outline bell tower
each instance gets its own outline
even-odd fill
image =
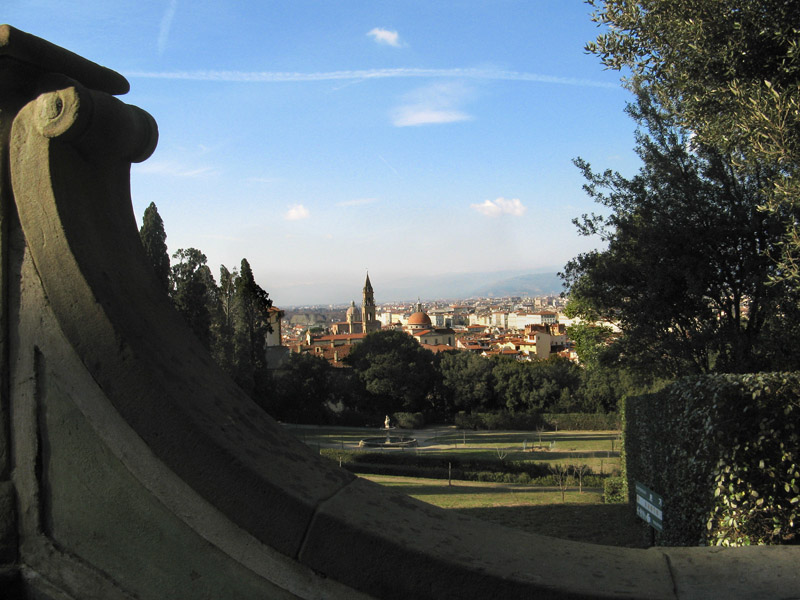
[[[362,316],[363,328],[363,332],[368,333],[380,329],[380,324],[376,318],[376,308],[373,289],[370,281],[368,272],[363,290]]]

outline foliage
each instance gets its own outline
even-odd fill
[[[344,361],[352,367],[363,384],[371,399],[368,406],[363,407],[372,414],[388,414],[396,411],[432,413],[437,409],[436,400],[437,372],[434,366],[434,355],[405,332],[392,330],[380,330],[367,335],[361,343],[354,347]]]
[[[167,237],[162,219],[159,214],[155,203],[151,202],[144,212],[140,232],[140,237],[143,247],[160,285],[165,292],[169,292],[170,286],[170,262],[166,242]]]
[[[731,545],[797,543],[797,526],[800,508],[800,374],[762,373],[745,375],[716,375],[683,379],[655,394],[629,399],[626,405],[626,467],[629,486],[637,479],[664,497],[664,531],[656,536],[662,545],[694,545],[700,543]]]
[[[543,361],[520,362],[512,359],[500,358],[496,360],[493,373],[498,404],[513,412],[530,412],[548,409],[569,411],[574,407],[575,393],[580,386],[580,368],[569,360],[556,356]]]
[[[229,375],[234,376],[236,369],[235,349],[234,345],[235,323],[234,317],[235,309],[235,289],[238,272],[235,268],[232,273],[222,264],[220,270],[220,281],[217,293],[218,300],[212,323],[212,329],[216,342],[212,350],[216,361]]]
[[[586,413],[608,413],[616,411],[620,399],[641,390],[641,384],[637,382],[636,374],[625,368],[610,366],[603,366],[594,368],[586,368],[582,374],[582,384],[580,390],[580,403],[579,408]]]
[[[547,428],[552,430],[571,431],[601,431],[618,430],[620,427],[619,415],[614,412],[610,413],[567,413],[557,414],[547,413],[541,415],[542,421]]]
[[[325,404],[330,399],[331,381],[331,369],[326,361],[322,358],[307,354],[291,354],[286,362],[274,373],[273,380],[274,387],[264,408],[275,418],[292,423],[324,423],[332,421],[330,410]]]
[[[559,486],[558,481],[553,477],[552,467],[565,474],[560,483],[565,486],[574,482],[569,475],[571,468],[565,465],[556,467],[543,463],[515,461],[505,461],[498,459],[467,460],[454,457],[443,457],[422,455],[411,452],[369,452],[328,448],[321,448],[320,453],[353,473],[446,479],[450,478],[465,481],[508,483],[537,486]],[[582,480],[584,487],[602,488],[607,478],[600,475],[592,474],[588,468],[584,468]]]
[[[411,413],[407,412],[393,412],[394,422],[398,428],[407,429],[419,429],[425,426],[425,416],[420,412]]]
[[[229,271],[223,264],[220,268],[220,286],[216,284],[204,254],[196,248],[180,249],[173,254],[174,264],[170,267],[166,250],[164,224],[152,202],[144,214],[140,235],[147,254],[150,258],[159,277],[168,276],[168,284],[164,284],[169,291],[175,307],[198,338],[211,353],[217,363],[253,398],[262,406],[275,405],[276,399],[270,399],[272,385],[265,354],[266,335],[271,329],[268,313],[272,303],[267,294],[255,281],[248,261],[243,258],[240,270]]]
[[[207,257],[196,248],[178,249],[172,257],[178,261],[172,265],[171,278],[172,299],[175,306],[194,333],[207,349],[211,348],[212,342],[211,325],[212,311],[215,301],[216,285],[207,264]]]
[[[580,322],[567,327],[568,338],[573,342],[575,351],[581,364],[588,369],[597,369],[600,365],[600,357],[603,349],[611,342],[613,335],[612,329],[605,325],[595,324],[595,322]],[[595,316],[592,305],[587,298],[580,298],[586,308],[578,308],[576,305],[579,299],[578,297],[568,303],[573,306],[571,311],[567,311],[567,315],[572,314],[576,316],[583,315]]]
[[[479,411],[488,409],[495,404],[495,381],[492,361],[471,352],[447,352],[442,355],[438,367],[441,374],[443,389],[447,397],[447,406],[452,407],[453,411],[466,410]]]
[[[603,497],[605,503],[624,503],[628,502],[627,492],[627,488],[623,477],[608,477],[603,482]]]
[[[269,319],[269,313],[272,303],[267,292],[256,283],[248,259],[242,259],[239,272],[233,283],[233,329],[234,379],[246,392],[255,397],[265,394],[267,389],[266,374],[266,335],[272,330]]]
[[[798,210],[800,151],[800,42],[799,36],[800,4],[781,0],[587,0],[596,10],[592,19],[608,28],[586,48],[601,58],[606,67],[630,70],[632,75],[628,82],[631,87],[646,90],[687,129],[693,131],[703,143],[723,148],[736,158],[736,165],[747,169],[760,164],[778,165],[763,187],[773,193],[766,199],[771,208],[784,212],[787,206],[794,211]],[[784,256],[784,272],[796,278],[798,274],[796,260],[800,242],[797,221],[787,221],[787,252]]]
[[[487,430],[526,430],[531,431],[535,430],[542,425],[542,417],[537,413],[510,413],[506,411],[502,411],[486,413],[468,413],[461,411],[455,415],[455,424],[457,428],[476,430],[480,429]]]
[[[261,404],[270,415],[279,420],[291,423],[352,425],[356,426],[375,425],[377,420],[384,421],[375,414],[364,411],[362,407],[370,403],[363,386],[353,370],[332,367],[324,358],[310,354],[292,353],[278,369],[272,371],[272,386],[270,392],[262,397]]]
[[[455,415],[455,426],[460,429],[483,430],[507,430],[532,431],[540,429],[544,430],[579,431],[606,431],[619,429],[620,423],[618,414],[614,412],[610,413],[510,413],[506,411],[502,411],[487,413],[467,413],[462,411]]]
[[[786,319],[781,306],[787,292],[784,285],[769,283],[778,270],[770,254],[777,251],[782,238],[784,217],[757,209],[764,199],[762,190],[770,170],[758,166],[743,174],[732,167],[730,156],[714,148],[697,143],[643,93],[630,111],[644,129],[637,135],[637,150],[645,164],[636,176],[629,179],[609,171],[597,175],[585,161],[576,161],[587,179],[586,192],[611,212],[608,216],[584,215],[576,224],[583,235],[598,236],[609,244],[606,250],[584,253],[568,263],[563,276],[570,288],[570,296],[603,318],[619,323],[624,334],[609,346],[620,364],[638,367],[668,376],[712,372],[743,372],[769,367],[769,341],[764,339],[765,323]]]

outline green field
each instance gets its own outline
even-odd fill
[[[601,489],[585,489],[580,494],[576,483],[567,490],[563,501],[559,488],[483,482],[440,480],[366,474],[366,478],[423,501],[446,509],[455,510],[496,524],[539,534],[592,543],[631,547],[648,547],[649,534],[627,505],[604,504]],[[594,473],[618,472],[620,440],[619,431],[565,431],[555,432],[507,431],[466,431],[448,427],[430,427],[420,430],[394,430],[391,434],[418,438],[419,447],[411,449],[378,449],[370,448],[370,452],[406,452],[459,459],[497,459],[555,464],[588,465]],[[374,428],[286,426],[300,439],[313,448],[332,448],[357,449],[360,439],[385,435],[384,431]]]
[[[439,480],[370,475],[364,477],[422,501],[446,509],[452,509],[495,524],[537,534],[590,543],[637,548],[645,548],[650,545],[649,534],[642,522],[636,519],[627,505],[615,504],[603,504],[601,490],[567,490],[564,504],[559,489],[505,484],[454,481],[451,487],[446,480]]]
[[[610,473],[619,469],[619,450],[620,440],[618,431],[562,431],[558,432],[514,431],[470,431],[458,430],[453,427],[432,427],[419,430],[396,430],[391,434],[415,437],[420,441],[417,449],[391,449],[386,452],[416,452],[431,455],[468,459],[495,458],[501,457],[506,460],[569,464],[585,464],[595,473]],[[322,427],[286,425],[289,430],[311,447],[324,448],[337,447],[355,449],[361,439],[386,435],[378,428]]]
[[[553,487],[547,487],[465,481],[454,481],[449,486],[447,480],[442,480],[376,475],[364,475],[365,478],[418,499],[443,508],[462,509],[544,505],[563,502],[560,489]],[[602,503],[602,490],[585,488],[581,494],[577,489],[565,492],[565,502],[573,504],[593,504]]]

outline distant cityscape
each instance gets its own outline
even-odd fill
[[[413,337],[425,348],[435,353],[446,351],[465,351],[487,356],[501,355],[523,360],[547,359],[556,354],[577,362],[577,357],[567,336],[567,327],[574,322],[563,313],[567,300],[556,293],[532,297],[516,296],[421,302],[375,303],[372,286],[368,274],[361,295],[360,304],[296,307],[279,310],[273,323],[273,344],[280,340],[281,349],[272,347],[272,354],[307,353],[324,358],[334,367],[345,367],[344,361],[351,349],[373,331],[390,329],[401,330]]]

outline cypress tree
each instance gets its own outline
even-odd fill
[[[165,291],[169,293],[170,263],[166,242],[166,235],[163,222],[159,214],[155,203],[151,202],[144,212],[140,236],[146,254],[160,284]]]

